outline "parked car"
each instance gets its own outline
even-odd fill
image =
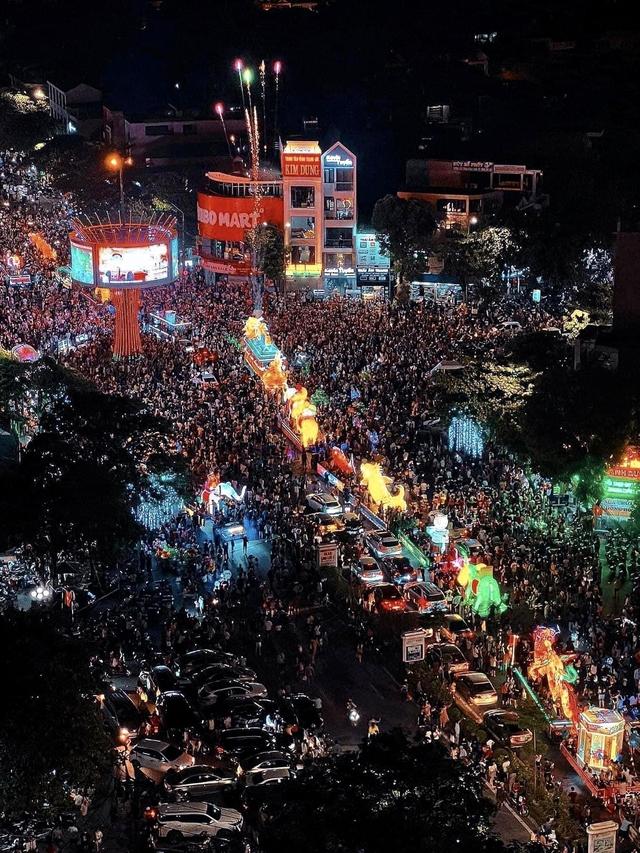
[[[385,582],[385,574],[374,558],[370,556],[362,556],[355,565],[353,565],[351,570],[354,577],[358,581],[364,586],[371,586]]]
[[[266,770],[282,768],[290,768],[291,764],[291,760],[283,751],[271,749],[272,750],[266,750],[242,757],[238,760],[237,771],[237,776],[248,776],[254,773],[260,773]]]
[[[319,492],[306,495],[306,501],[309,508],[314,512],[319,512],[331,515],[340,515],[342,511],[342,506],[336,497],[328,493]]]
[[[488,711],[483,715],[482,724],[486,730],[498,743],[517,749],[532,741],[533,735],[530,729],[522,727],[519,722],[519,717],[517,713],[499,709]]]
[[[410,583],[418,581],[420,575],[418,569],[412,566],[409,560],[403,556],[396,556],[379,559],[380,565],[385,574],[386,580],[400,586]]]
[[[458,705],[475,719],[479,721],[483,710],[491,706],[495,707],[498,703],[498,695],[490,680],[484,673],[476,672],[465,672],[456,677],[455,683],[454,700]]]
[[[156,708],[162,727],[166,730],[178,729],[183,730],[192,728],[198,726],[201,719],[182,692],[174,691],[166,691],[160,695],[156,702]]]
[[[121,730],[121,733],[127,737],[130,735],[135,735],[139,730],[141,725],[148,716],[147,712],[138,708],[126,692],[120,688],[115,688],[111,687],[104,695],[103,704],[116,721]]]
[[[175,796],[178,801],[192,797],[200,798],[237,784],[237,775],[233,769],[217,768],[206,765],[194,765],[184,770],[178,771],[170,770],[164,775],[163,784],[166,791]]]
[[[182,677],[188,677],[204,668],[217,664],[224,664],[234,666],[239,663],[239,658],[231,653],[220,650],[204,649],[197,649],[186,653],[179,658],[179,672]]]
[[[359,536],[363,533],[363,527],[361,518],[358,514],[351,512],[346,512],[342,514],[342,519],[345,528],[344,531],[345,536],[351,538],[355,538]]]
[[[211,803],[197,802],[186,803],[164,804],[159,805],[157,811],[157,826],[159,838],[166,838],[170,841],[180,841],[184,838],[201,835],[214,836],[223,831],[234,833],[242,830],[243,818],[239,812],[233,809],[223,808]]]
[[[232,755],[253,754],[267,750],[272,750],[276,747],[277,739],[275,735],[256,727],[225,729],[213,734],[213,741],[215,747],[219,752],[228,753]],[[204,739],[208,740],[206,734]]]
[[[432,665],[443,666],[446,673],[460,673],[469,671],[470,667],[468,660],[465,658],[459,647],[454,644],[448,643],[438,643],[432,645],[427,648],[426,657],[427,662]]]
[[[289,767],[280,767],[267,769],[253,773],[247,775],[245,784],[250,787],[274,784],[279,784],[292,778],[292,773]]]
[[[175,672],[165,665],[158,665],[147,669],[143,669],[138,676],[138,685],[144,689],[151,700],[154,701],[164,692],[171,691],[179,691],[189,695],[193,693],[193,686],[189,679],[178,677]]]
[[[171,769],[180,770],[193,766],[195,760],[193,756],[185,752],[180,748],[166,742],[154,739],[142,739],[131,748],[129,755],[129,760],[138,762],[141,768],[163,772],[166,772]]]
[[[242,681],[236,681],[228,679],[224,679],[205,683],[198,689],[198,699],[201,705],[206,706],[212,705],[223,699],[234,697],[255,697],[266,696],[268,692],[266,686],[258,682]]]
[[[232,679],[235,681],[255,681],[257,677],[255,671],[247,667],[222,663],[217,663],[205,667],[192,674],[191,678],[197,689],[204,684],[215,680]]]
[[[448,608],[445,596],[442,590],[434,584],[429,581],[406,582],[403,589],[403,593],[410,606],[415,609],[420,613],[446,613]]]
[[[402,556],[402,547],[397,538],[387,531],[370,531],[365,534],[367,545],[376,557],[381,557]]]
[[[440,627],[440,632],[443,637],[451,642],[455,642],[458,638],[474,639],[475,633],[461,616],[455,613],[442,615],[442,623]]]
[[[317,517],[316,528],[317,534],[321,536],[324,541],[337,541],[341,533],[345,531],[345,525],[341,517],[338,515],[326,513],[322,513]]]
[[[373,588],[374,599],[375,607],[378,612],[401,612],[407,610],[407,603],[402,594],[395,585],[388,583],[382,583]]]

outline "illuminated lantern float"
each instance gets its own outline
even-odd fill
[[[316,418],[317,408],[309,399],[307,389],[301,385],[289,386],[283,355],[271,338],[267,325],[261,317],[252,316],[247,319],[244,330],[243,349],[245,362],[260,379],[267,391],[277,394],[281,399],[285,416],[279,420],[285,436],[301,449],[312,447],[319,441],[319,431]]]
[[[109,297],[115,309],[115,321],[113,351],[114,357],[134,356],[142,351],[138,314],[140,305],[140,290],[173,284],[178,279],[178,241],[175,219],[164,214],[144,222],[110,222],[94,224],[75,219],[70,237],[71,259],[71,279],[82,287],[109,291]]]
[[[618,759],[622,751],[625,727],[624,719],[617,711],[592,707],[584,710],[580,713],[578,723],[578,736],[577,757],[581,764],[593,770],[601,770],[605,769]]]

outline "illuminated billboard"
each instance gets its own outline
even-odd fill
[[[141,286],[152,282],[156,283],[169,279],[169,253],[167,243],[153,243],[155,244],[127,247],[98,247],[98,261],[99,281],[101,285],[109,287],[124,283],[132,284],[137,283]]]
[[[80,283],[90,285],[94,284],[93,254],[90,247],[81,246],[71,243],[71,275],[72,279]]]
[[[260,223],[260,221],[270,223],[282,228],[284,218],[283,201],[281,197],[265,197],[260,200],[260,213],[256,215],[254,198],[250,196],[242,197],[229,197],[198,193],[197,200],[198,233],[203,237],[220,241],[243,242],[248,231]]]

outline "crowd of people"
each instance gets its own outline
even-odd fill
[[[214,289],[199,270],[187,273],[176,288],[143,293],[143,312],[172,309],[189,327],[191,344],[145,336],[142,358],[116,361],[110,357],[111,311],[75,288],[67,288],[57,269],[66,262],[72,201],[49,190],[45,177],[13,155],[4,154],[0,220],[0,345],[7,348],[23,341],[45,352],[58,352],[60,342],[84,333],[88,340],[62,355],[65,363],[93,380],[103,391],[138,398],[171,425],[176,450],[188,462],[196,495],[208,476],[246,488],[244,505],[213,518],[214,526],[237,515],[268,544],[268,562],[234,552],[214,534],[205,535],[201,508],[150,533],[139,553],[137,596],[130,611],[106,612],[89,628],[101,642],[100,658],[115,668],[124,661],[161,656],[174,664],[186,633],[199,632],[205,641],[236,639],[245,652],[262,657],[269,649],[284,691],[312,682],[325,637],[321,622],[310,622],[301,636],[297,616],[302,602],[321,602],[325,594],[320,574],[313,567],[314,529],[302,510],[309,481],[308,458],[299,459],[278,428],[278,403],[245,368],[239,342],[253,306],[250,288],[243,281]],[[267,298],[264,311],[272,336],[291,363],[292,380],[323,391],[327,401],[317,413],[323,441],[316,454],[321,459],[334,444],[356,460],[375,458],[409,497],[409,509],[405,521],[420,546],[429,546],[418,526],[436,509],[482,545],[483,557],[510,598],[510,610],[500,623],[478,624],[477,638],[464,650],[475,668],[494,676],[506,652],[506,637],[513,623],[526,631],[539,622],[559,625],[558,650],[575,655],[578,700],[634,714],[640,703],[640,641],[637,609],[630,599],[622,600],[617,618],[605,618],[600,571],[600,542],[587,521],[551,506],[549,483],[531,474],[505,449],[488,444],[480,456],[467,456],[448,446],[442,432],[433,426],[442,412],[437,367],[445,361],[498,357],[510,340],[502,322],[513,319],[530,332],[549,324],[549,317],[536,305],[506,300],[479,310],[461,306],[404,305],[334,298],[320,303],[293,296]],[[163,568],[157,555],[160,541],[179,548],[183,558],[177,570],[181,601],[192,595],[195,615],[175,614],[175,584],[168,594],[165,628],[153,623],[157,606],[152,568]],[[445,589],[456,586],[445,559],[434,559],[434,580]],[[422,709],[424,732],[440,732],[443,720]],[[458,741],[454,745],[461,760],[471,760],[480,747]],[[520,688],[506,679],[505,703],[516,703]],[[29,287],[10,286],[10,278],[19,272],[31,276]],[[241,631],[237,614],[250,606],[249,632]],[[525,667],[531,646],[524,638],[516,655]],[[208,352],[206,372],[193,359],[199,348]],[[347,489],[363,498],[355,478]]]

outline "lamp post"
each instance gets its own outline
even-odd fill
[[[133,159],[129,156],[123,158],[117,151],[107,156],[105,163],[108,168],[118,173],[120,201],[120,211],[122,224],[125,220],[124,186],[123,183],[123,169],[125,165],[129,166],[133,165]]]

